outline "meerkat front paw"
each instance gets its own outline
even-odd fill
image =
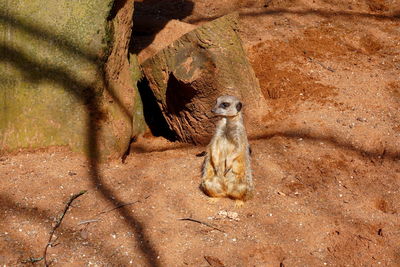
[[[207,202],[210,204],[215,204],[221,199],[217,198],[208,198]]]
[[[240,200],[235,200],[235,208],[240,208],[244,206],[244,201]]]

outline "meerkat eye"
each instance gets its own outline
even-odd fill
[[[240,102],[239,101],[236,105],[236,108],[238,112],[240,112],[242,108],[243,104]]]
[[[224,109],[229,107],[230,105],[230,103],[226,102],[222,102],[224,103],[221,103],[219,107]]]

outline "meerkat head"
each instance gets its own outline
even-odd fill
[[[212,110],[212,112],[218,116],[229,117],[233,117],[238,115],[241,110],[243,105],[238,98],[234,96],[225,95],[217,98],[216,103],[216,104]]]

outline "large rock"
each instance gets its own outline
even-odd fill
[[[178,20],[173,20],[166,22],[162,29],[154,35],[142,36],[135,38],[136,44],[140,50],[138,56],[139,63],[141,63],[153,56],[158,52],[172,43],[183,35],[195,29],[197,27],[191,24],[185,23]],[[138,22],[142,24],[137,25],[138,21],[135,21],[135,26],[140,27],[146,23],[142,17],[138,17],[142,20]]]
[[[67,146],[76,151],[85,152],[93,157],[118,157],[126,151],[132,134],[132,115],[135,108],[133,101],[136,88],[129,82],[131,78],[127,58],[127,43],[130,38],[133,8],[133,0],[86,0],[82,1],[56,0],[43,1],[39,0],[28,1],[0,1],[0,83],[0,151],[11,151],[23,148],[35,148],[53,146]]]
[[[257,125],[265,111],[265,103],[260,90],[258,81],[249,63],[237,32],[238,28],[238,16],[236,12],[203,25],[184,35],[162,50],[141,64],[145,76],[163,115],[169,127],[180,141],[201,144],[207,143],[214,129],[211,111],[217,97],[226,94],[234,95],[242,99],[245,105],[245,115],[249,131],[253,132],[257,130]]]

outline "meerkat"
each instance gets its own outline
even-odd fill
[[[212,112],[216,115],[222,117],[217,123],[215,133],[210,142],[207,148],[206,155],[203,163],[201,189],[210,197],[216,199],[226,197],[236,200],[235,206],[241,206],[243,202],[251,198],[253,195],[254,186],[253,186],[249,145],[241,111],[243,106],[237,97],[225,95],[218,98]]]

